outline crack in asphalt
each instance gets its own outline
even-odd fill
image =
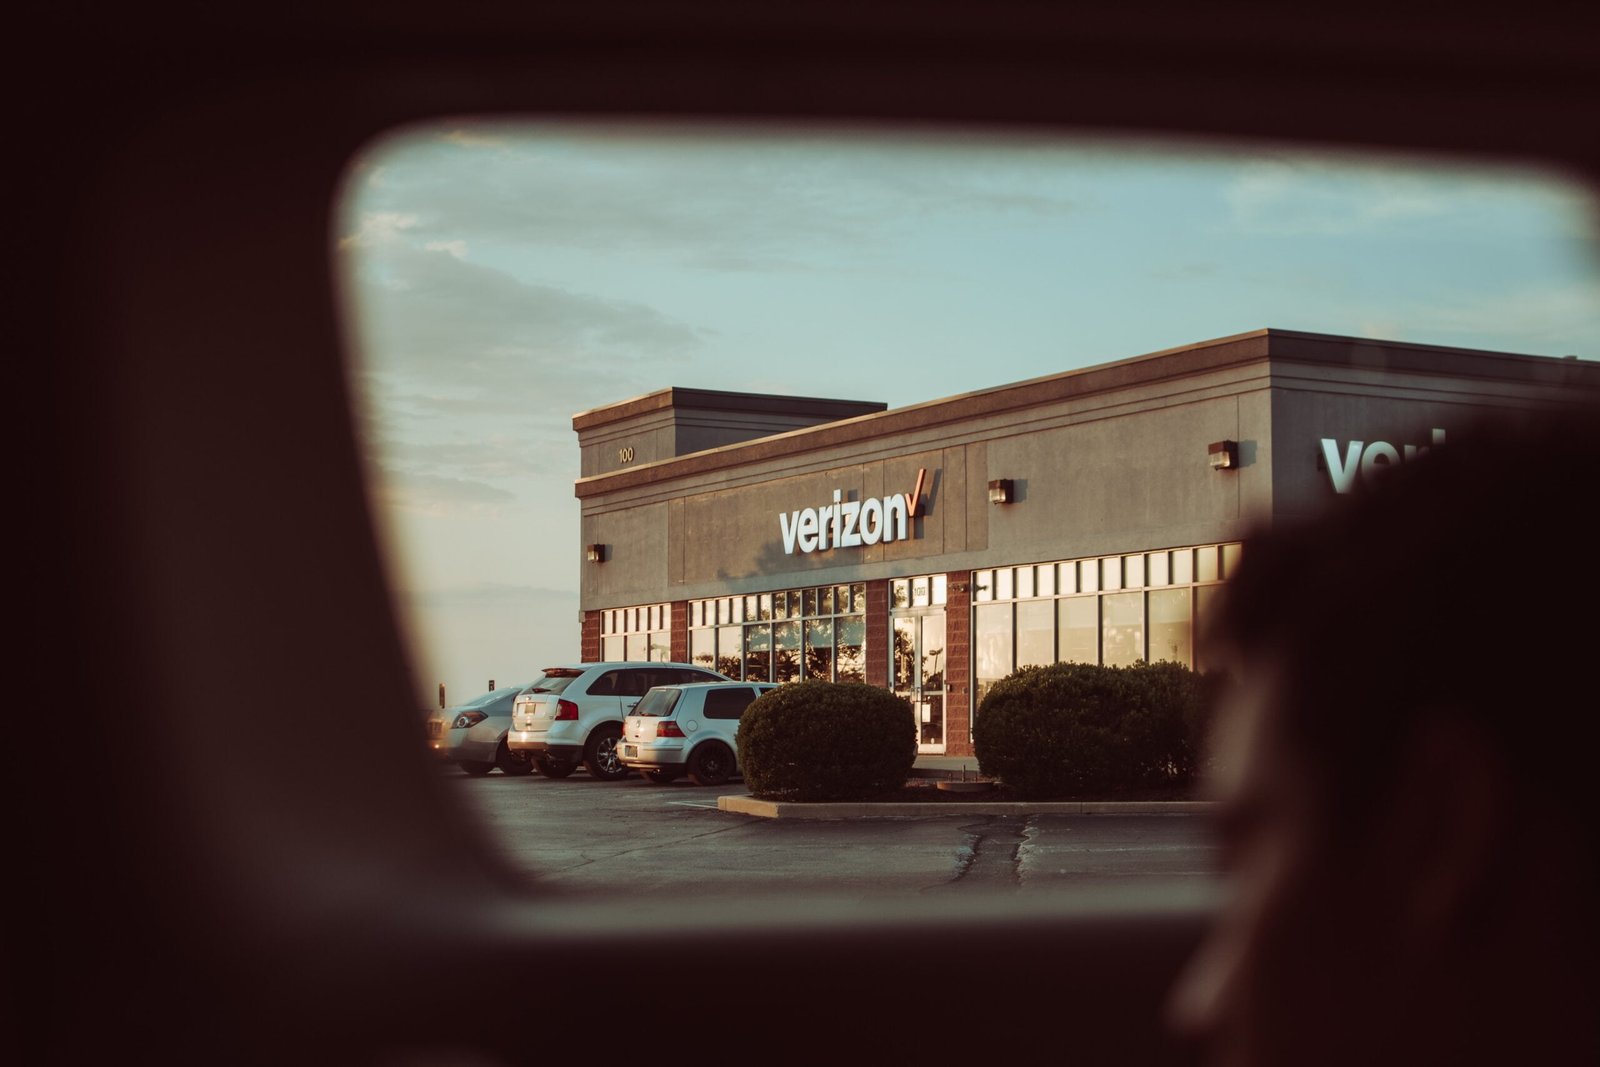
[[[982,885],[987,888],[1019,889],[1022,883],[1022,863],[1030,847],[1034,821],[1031,815],[1019,823],[1014,816],[988,816],[982,822],[960,827],[966,836],[966,842],[958,848],[956,868],[952,876],[944,882],[924,888],[922,892],[936,891],[969,885]]]

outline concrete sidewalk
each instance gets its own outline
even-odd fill
[[[717,798],[720,811],[770,818],[791,818],[825,820],[926,815],[999,815],[1022,816],[1044,814],[1203,814],[1214,809],[1209,801],[1053,801],[1007,802],[984,801],[980,794],[969,801],[843,803],[804,803],[761,801],[747,795],[730,795]],[[911,777],[925,779],[984,781],[974,756],[917,755]]]
[[[964,777],[968,780],[980,780],[978,760],[973,756],[954,756],[919,754],[916,758],[911,777],[920,778],[951,779],[960,780]]]

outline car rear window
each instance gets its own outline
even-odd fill
[[[704,716],[708,719],[740,719],[744,711],[754,700],[757,694],[753,688],[747,687],[708,689],[705,697]]]
[[[543,693],[558,694],[562,692],[583,672],[564,668],[550,668],[545,670],[541,677],[522,691],[528,693]]]
[[[635,715],[657,717],[665,717],[671,714],[682,694],[680,690],[675,689],[655,688],[648,691],[631,713]]]

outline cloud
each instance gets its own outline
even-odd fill
[[[339,249],[367,249],[391,245],[400,239],[404,232],[417,226],[420,217],[411,213],[379,211],[366,213],[360,216],[357,229],[352,233],[341,238],[338,243]]]
[[[1561,355],[1573,354],[1588,359],[1600,357],[1600,303],[1592,286],[1584,281],[1563,284],[1521,288],[1510,292],[1466,295],[1438,300],[1416,310],[1411,317],[1413,323],[1432,333],[1443,332],[1461,339],[1449,343],[1488,347],[1499,346],[1520,351],[1543,345],[1546,354]]]
[[[463,240],[427,242],[423,247],[429,251],[442,251],[447,253],[459,260],[466,260],[468,249],[467,242]]]
[[[515,499],[515,494],[487,483],[389,468],[381,473],[374,486],[374,500],[383,507],[397,512],[428,515],[458,514],[462,513],[497,514],[501,507]]]
[[[502,271],[464,259],[464,245],[441,250],[395,241],[371,247],[357,267],[352,296],[360,348],[386,392],[411,395],[413,404],[469,416],[518,413],[527,420],[565,423],[573,411],[656,386],[633,369],[665,359],[682,358],[701,343],[696,329],[644,305],[523,282]],[[372,233],[397,233],[393,224],[367,228]]]
[[[1281,236],[1326,236],[1392,234],[1395,230],[1428,226],[1520,234],[1535,216],[1541,229],[1547,231],[1553,219],[1566,219],[1566,236],[1584,238],[1594,235],[1593,213],[1584,193],[1538,174],[1506,170],[1447,170],[1399,164],[1387,167],[1371,159],[1348,162],[1287,158],[1244,165],[1222,190],[1233,233]]]
[[[390,143],[380,158],[408,179],[386,183],[382,193],[385,207],[407,212],[428,205],[418,233],[426,240],[487,240],[533,247],[666,254],[705,267],[815,270],[822,250],[846,245],[869,257],[887,234],[916,230],[929,217],[955,213],[1017,222],[1067,216],[1077,207],[1059,188],[1056,152],[1025,153],[1003,170],[988,166],[982,151],[956,152],[939,143],[796,135],[727,136],[587,130],[548,125],[517,129],[496,126]],[[475,153],[446,150],[467,144],[501,148],[495,167],[484,167]]]
[[[381,472],[375,476],[377,505],[401,513],[424,516],[493,515],[519,498],[567,490],[578,472],[578,454],[570,422],[572,413],[660,387],[660,364],[683,359],[701,344],[696,329],[640,303],[605,298],[527,282],[471,260],[467,241],[422,240],[418,212],[366,212],[343,245],[350,284],[346,286],[357,342],[361,405],[357,423]]]

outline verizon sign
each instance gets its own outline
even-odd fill
[[[912,530],[911,520],[918,512],[927,469],[921,468],[913,492],[857,501],[843,499],[843,491],[836,489],[832,491],[832,502],[819,507],[810,507],[777,514],[786,554],[821,552],[836,548],[850,548],[908,539]]]
[[[1363,442],[1355,439],[1341,444],[1336,439],[1324,438],[1320,440],[1323,460],[1336,493],[1346,494],[1355,486],[1358,477],[1369,477],[1374,469],[1398,463],[1427,451],[1428,445],[1403,444],[1400,449],[1386,441]],[[1432,428],[1430,445],[1443,445],[1446,435],[1444,429]]]

